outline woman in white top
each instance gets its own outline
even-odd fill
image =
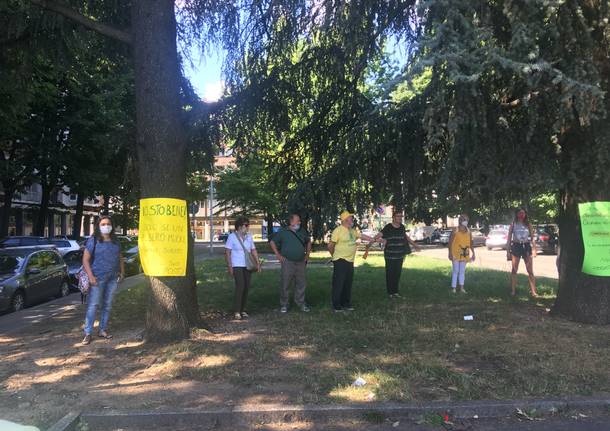
[[[533,257],[536,257],[536,249],[535,238],[532,227],[528,220],[526,211],[523,209],[518,209],[512,224],[509,229],[507,248],[507,259],[512,261],[511,284],[511,293],[514,297],[516,293],[517,273],[521,257],[524,260],[528,274],[530,290],[533,297],[537,297],[535,277],[533,271]]]
[[[225,245],[225,256],[229,274],[234,277],[235,283],[234,308],[234,316],[237,321],[249,316],[244,310],[251,281],[251,271],[261,272],[261,268],[260,261],[252,237],[248,232],[249,224],[249,220],[244,217],[239,217],[235,223],[235,232],[230,234]],[[252,259],[255,269],[248,269],[248,259]]]

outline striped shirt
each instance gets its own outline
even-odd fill
[[[385,226],[381,231],[383,239],[387,240],[384,251],[384,257],[387,259],[404,259],[405,255],[410,253],[410,247],[406,238],[406,230],[404,225],[402,224],[397,228],[390,223]]]

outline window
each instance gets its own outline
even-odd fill
[[[3,247],[12,247],[19,246],[20,244],[20,239],[18,238],[10,238],[3,241],[2,244]]]
[[[40,254],[40,259],[41,267],[44,268],[55,265],[60,263],[59,261],[60,257],[56,253],[49,251],[45,251],[38,254]]]
[[[42,269],[42,263],[40,253],[35,253],[30,256],[30,257],[27,264],[27,270],[34,269],[34,268],[38,269]]]
[[[59,240],[55,240],[51,242],[59,248],[70,248],[71,246],[69,242],[70,241]]]
[[[21,245],[24,246],[32,246],[39,245],[40,243],[38,238],[32,238],[23,238],[21,242]]]
[[[72,192],[69,196],[70,201],[76,201],[77,199],[77,195],[73,193]]]

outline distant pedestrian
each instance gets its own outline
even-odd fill
[[[395,210],[392,215],[392,222],[386,225],[375,237],[373,243],[383,239],[384,245],[384,253],[387,293],[391,299],[400,297],[399,290],[399,283],[405,256],[411,253],[411,246],[417,251],[421,250],[419,246],[408,236],[406,229],[403,223],[403,214],[400,210]],[[363,258],[367,257],[371,243],[369,243],[366,248],[365,254]]]
[[[507,259],[512,261],[511,282],[511,295],[515,296],[516,292],[517,276],[520,260],[523,259],[525,263],[528,276],[530,290],[532,297],[537,297],[536,282],[533,270],[533,258],[537,256],[535,237],[532,227],[528,220],[527,213],[523,208],[516,210],[514,221],[510,226],[508,234],[507,253]]]
[[[234,277],[235,283],[235,289],[233,309],[235,319],[240,320],[249,316],[245,309],[246,302],[251,281],[251,272],[261,272],[261,264],[254,243],[252,235],[248,233],[249,227],[249,220],[244,217],[238,217],[235,223],[235,231],[229,235],[225,245],[225,256],[229,274]]]
[[[86,345],[91,343],[94,323],[98,306],[101,304],[101,311],[98,332],[100,338],[111,339],[112,335],[106,332],[114,295],[119,282],[124,278],[125,270],[119,241],[116,237],[111,218],[107,216],[102,216],[95,225],[94,234],[86,241],[83,257],[83,268],[89,280],[89,289],[87,297],[87,307],[84,330],[85,336],[82,343]]]
[[[294,280],[294,300],[298,307],[304,312],[309,312],[310,309],[305,300],[306,280],[305,270],[311,251],[311,241],[309,233],[301,224],[300,214],[291,214],[289,221],[289,225],[273,235],[270,245],[273,251],[281,264],[280,291],[280,312],[285,314],[288,310],[289,302],[289,287]]]
[[[448,246],[448,257],[452,264],[452,270],[451,289],[454,294],[457,287],[461,293],[467,293],[464,287],[465,279],[465,271],[467,263],[475,260],[475,251],[472,242],[472,234],[468,227],[469,225],[469,217],[465,214],[461,214],[458,219],[458,226],[456,230],[453,230],[450,236]]]
[[[374,239],[362,233],[358,229],[353,227],[353,214],[347,211],[343,211],[340,216],[341,221],[341,225],[334,229],[328,247],[333,263],[332,292],[332,306],[335,312],[341,312],[345,310],[353,311],[354,309],[351,299],[354,269],[354,262],[357,249],[357,240],[360,239],[367,241],[371,241]]]

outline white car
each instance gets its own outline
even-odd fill
[[[508,231],[501,229],[497,229],[489,232],[485,242],[485,245],[488,250],[492,250],[493,248],[497,248],[506,249],[508,240]]]
[[[73,240],[63,239],[51,239],[50,241],[57,249],[61,256],[63,256],[67,253],[71,251],[77,251],[81,248],[77,241]]]
[[[438,229],[434,226],[423,226],[421,227],[416,227],[414,230],[412,235],[410,235],[411,239],[418,242],[424,242],[428,244],[432,244],[432,234]]]

